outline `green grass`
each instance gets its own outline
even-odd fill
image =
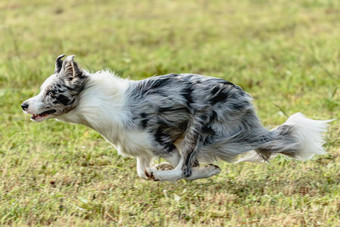
[[[38,92],[40,85],[46,77],[53,73],[55,57],[61,54],[75,54],[78,62],[92,72],[106,67],[114,70],[123,77],[140,79],[157,74],[191,72],[224,78],[241,86],[254,97],[254,104],[264,125],[273,126],[283,123],[289,115],[299,111],[313,119],[340,119],[340,2],[323,0],[229,1],[85,1],[81,0],[63,1],[4,1],[0,2],[0,186],[0,225],[50,225],[102,226],[106,225],[137,226],[210,226],[340,226],[340,129],[338,120],[332,123],[326,137],[326,149],[329,154],[316,157],[309,161],[300,162],[278,157],[268,165],[219,163],[222,171],[217,177],[189,182],[163,183],[140,180],[136,174],[135,160],[118,156],[115,150],[95,132],[83,126],[66,124],[51,120],[39,124],[31,122],[20,110],[20,103]]]

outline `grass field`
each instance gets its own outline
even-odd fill
[[[20,103],[37,93],[43,80],[54,72],[54,60],[60,53],[77,55],[76,60],[84,67],[93,72],[103,68],[110,68],[123,77],[139,79],[158,74],[188,72],[204,74],[223,78],[239,85],[254,97],[254,104],[264,125],[271,127],[281,124],[293,113],[302,112],[308,117],[316,119],[340,119],[340,1],[309,0],[291,1],[287,0],[175,1],[85,1],[81,0],[63,1],[17,1],[1,0],[0,5],[0,168],[0,225],[104,226],[109,225],[134,226],[340,226],[340,129],[338,120],[331,123],[325,146],[329,154],[316,157],[309,161],[301,162],[278,157],[268,164],[237,164],[219,163],[222,171],[217,177],[190,182],[162,183],[142,180],[138,178],[135,167],[135,160],[118,156],[115,150],[95,132],[83,126],[66,124],[51,119],[40,124],[31,122],[28,115],[22,113]]]

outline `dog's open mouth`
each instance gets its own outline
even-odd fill
[[[31,117],[32,120],[37,121],[41,120],[47,117],[47,116],[56,112],[56,110],[52,109],[53,110],[49,110],[39,114],[33,114]]]

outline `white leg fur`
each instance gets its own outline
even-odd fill
[[[185,179],[187,180],[192,180],[204,178],[208,178],[214,175],[219,174],[221,170],[218,166],[210,164],[210,165],[199,167],[193,167],[192,171],[192,175],[189,177]]]
[[[182,168],[184,161],[181,157],[180,153],[181,145],[183,139],[179,139],[174,143],[178,150],[178,152],[174,152],[171,156],[162,157],[172,165],[173,169],[169,170],[165,170],[160,166],[157,169],[158,165],[157,164],[155,167],[151,168],[145,168],[145,172],[144,172],[146,176],[147,177],[156,181],[176,181],[182,179],[184,176],[182,172]],[[165,163],[158,164],[160,165],[164,165],[168,163],[166,163]]]
[[[183,161],[182,159],[178,166],[177,164],[176,169],[165,171],[160,171],[153,168],[146,168],[145,173],[146,176],[156,181],[176,181],[184,178],[183,172],[182,171],[182,167]],[[184,179],[188,180],[192,180],[211,177],[212,176],[218,174],[221,170],[218,166],[210,164],[210,165],[199,167],[194,167],[192,170],[192,175],[189,177]]]
[[[150,162],[151,162],[149,159],[137,157],[137,172],[138,176],[144,179],[148,179],[146,175],[145,174],[145,169],[149,167],[150,166]]]
[[[176,152],[174,153],[173,154],[173,155],[168,157],[164,157],[164,159],[168,162],[174,167],[175,167],[179,164],[181,157],[179,153],[180,152]]]
[[[153,168],[146,168],[145,170],[145,174],[147,177],[156,181],[176,181],[182,179],[184,176],[182,172],[182,168],[184,161],[183,159],[180,159],[180,161],[177,166],[173,170],[165,171],[160,171]]]

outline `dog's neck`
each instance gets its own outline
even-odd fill
[[[101,71],[94,74],[90,75],[85,87],[83,91],[81,92],[78,105],[71,111],[57,118],[58,120],[85,125],[99,132],[105,139],[114,144],[119,140],[120,134],[124,127],[127,127],[130,118],[130,114],[125,106],[126,102],[126,91],[129,85],[132,81],[122,79],[117,77],[111,73],[106,71]]]

